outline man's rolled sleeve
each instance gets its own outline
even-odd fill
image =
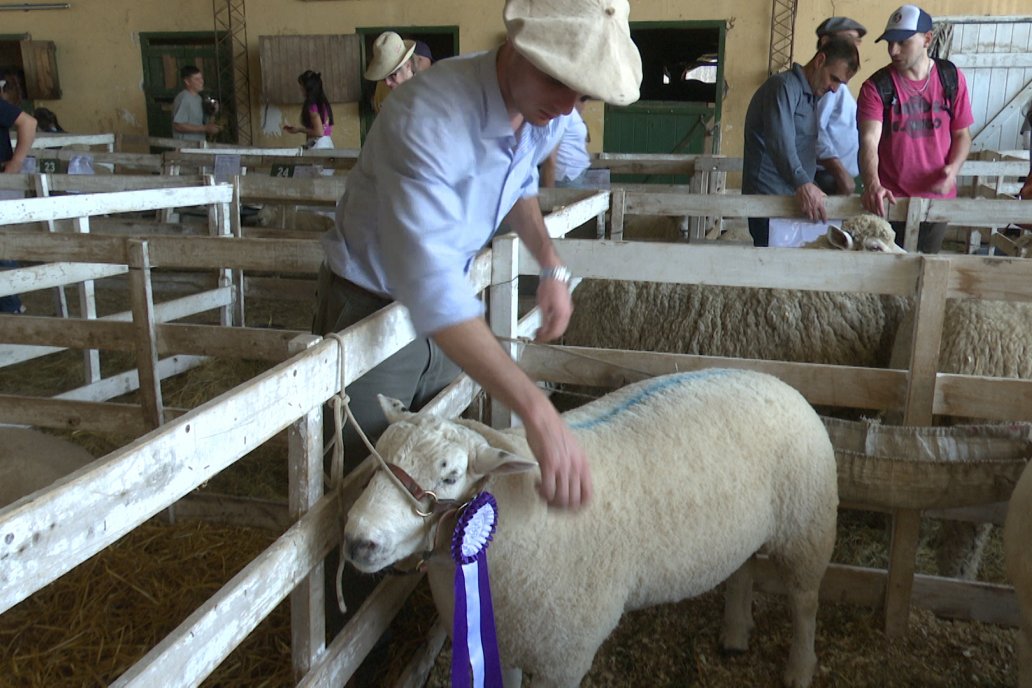
[[[808,175],[797,154],[795,125],[793,115],[797,108],[792,95],[783,81],[777,88],[768,93],[769,101],[765,109],[768,114],[764,126],[764,135],[769,147],[772,161],[782,178],[796,189],[805,184],[813,181],[812,175]]]
[[[836,94],[829,93],[822,98],[818,105],[818,132],[816,148],[818,161],[827,159],[838,158],[838,151],[834,141],[831,136],[830,124],[833,118],[837,116],[836,110],[839,102]]]
[[[379,184],[379,227],[384,267],[394,297],[408,308],[418,334],[427,335],[449,326],[483,315],[484,309],[467,278],[467,253],[458,238],[469,232],[461,180],[449,178],[455,174],[452,170],[467,170],[462,161],[448,160],[449,167],[442,165],[432,154],[432,150],[416,137],[409,137],[404,156],[387,155],[376,161]]]

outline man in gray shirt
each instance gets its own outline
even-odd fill
[[[746,195],[796,195],[802,214],[813,221],[826,221],[824,194],[813,182],[816,166],[816,150],[818,123],[816,110],[818,101],[827,91],[834,91],[848,82],[858,69],[860,59],[854,42],[843,39],[834,39],[825,43],[804,67],[794,63],[791,70],[771,76],[755,93],[748,108],[744,128],[744,151],[742,193]],[[749,230],[755,246],[767,246],[769,241],[769,218],[749,218]]]
[[[217,134],[221,128],[215,123],[207,122],[200,93],[204,86],[204,78],[200,69],[193,65],[188,65],[181,68],[180,75],[185,89],[178,93],[173,102],[172,109],[172,118],[173,138],[177,139],[204,142],[208,134]]]

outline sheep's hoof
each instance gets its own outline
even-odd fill
[[[720,637],[720,645],[721,653],[725,655],[737,655],[748,651],[750,633],[753,627],[753,623],[743,623],[726,625],[722,631]]]
[[[814,672],[816,668],[816,656],[814,655],[804,661],[791,664],[787,667],[783,675],[783,685],[787,688],[808,688],[811,684]]]

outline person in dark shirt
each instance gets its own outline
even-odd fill
[[[19,173],[35,138],[36,120],[8,101],[6,97],[0,97],[0,165],[4,173]],[[18,295],[0,296],[0,313],[20,313],[25,311]],[[0,260],[0,269],[17,267],[16,261]],[[17,145],[12,148],[10,134],[12,128],[17,132]],[[0,80],[0,96],[5,93],[7,84],[5,80]]]
[[[821,45],[814,57],[805,65],[794,64],[791,70],[771,76],[755,93],[749,105],[744,124],[743,195],[795,195],[802,214],[813,221],[826,221],[824,194],[813,182],[817,163],[817,136],[818,132],[817,103],[824,94],[843,87],[858,69],[859,57],[856,46],[852,41],[838,38]],[[755,246],[767,246],[769,242],[769,218],[749,218],[749,230]]]

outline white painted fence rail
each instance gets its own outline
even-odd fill
[[[393,586],[360,612],[329,649],[323,647],[321,622],[307,623],[313,616],[321,619],[322,558],[339,538],[341,499],[363,478],[362,468],[347,480],[343,492],[322,496],[322,453],[317,421],[324,402],[340,390],[342,366],[346,385],[413,340],[414,332],[404,307],[394,304],[341,333],[343,347],[331,339],[298,346],[303,351],[272,369],[172,421],[51,486],[0,510],[0,614],[152,517],[288,426],[293,426],[300,441],[291,443],[291,510],[299,519],[290,529],[122,677],[115,686],[197,686],[291,590],[302,602],[294,605],[295,664],[304,685],[340,685],[353,671],[391,616],[383,611],[397,605],[417,579]],[[545,221],[551,233],[558,234],[595,217],[608,200],[605,195],[570,205]],[[477,387],[462,377],[434,401],[438,412],[453,416],[468,405]],[[492,274],[492,253],[484,252],[474,262],[469,275],[475,289],[504,289],[515,302],[516,292]],[[11,237],[22,250],[47,250],[43,242],[61,237]],[[526,336],[537,326],[534,316],[505,329],[507,335]],[[189,259],[173,259],[173,243],[166,249],[172,263]],[[358,656],[349,643],[365,648]],[[10,222],[24,221],[9,212]],[[161,195],[147,198],[166,202]]]

